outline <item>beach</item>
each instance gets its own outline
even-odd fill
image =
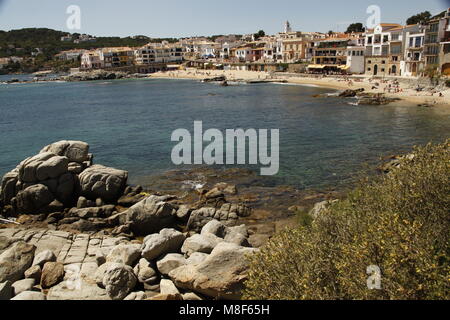
[[[386,97],[393,98],[400,98],[401,100],[391,104],[405,104],[405,102],[412,105],[424,104],[445,109],[450,110],[450,88],[434,93],[425,90],[420,92],[415,91],[417,84],[413,85],[405,83],[402,81],[397,85],[400,92],[394,93],[389,93],[388,90],[389,85],[393,86],[394,78],[390,79],[386,78],[387,83],[383,83],[379,80],[372,80],[368,77],[354,77],[350,76],[346,78],[329,76],[325,77],[312,75],[309,77],[302,75],[296,76],[291,74],[285,75],[278,73],[275,75],[265,72],[234,70],[208,70],[188,69],[186,70],[180,70],[154,73],[149,77],[154,78],[187,79],[200,80],[223,76],[230,82],[239,81],[260,81],[267,80],[280,81],[285,81],[290,84],[305,85],[311,85],[339,90],[356,89],[362,88],[368,93],[383,93]],[[381,84],[376,87],[376,83]],[[441,91],[442,96],[438,96]]]

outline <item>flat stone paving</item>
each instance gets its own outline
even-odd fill
[[[95,262],[96,253],[100,250],[106,256],[114,246],[124,242],[129,242],[124,238],[117,238],[102,236],[92,236],[88,234],[72,234],[68,232],[60,231],[36,229],[0,229],[0,237],[4,237],[10,241],[14,242],[22,240],[28,243],[36,246],[36,254],[46,250],[51,250],[57,257],[57,261],[65,265],[90,263]]]

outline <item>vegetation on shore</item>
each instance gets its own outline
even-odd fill
[[[450,299],[450,266],[449,262],[450,246],[450,140],[443,144],[414,148],[414,159],[403,159],[398,168],[383,176],[362,182],[360,187],[349,194],[346,200],[335,202],[310,224],[303,224],[295,229],[287,230],[275,236],[252,260],[245,298],[250,299],[373,299]],[[378,266],[381,271],[381,289],[368,290],[368,266]]]

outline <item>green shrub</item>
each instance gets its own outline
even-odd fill
[[[450,299],[449,236],[450,232],[450,151],[448,142],[440,145],[428,145],[414,150],[415,157],[411,160],[403,160],[400,167],[387,175],[376,178],[371,182],[367,180],[358,188],[349,194],[347,199],[333,204],[314,221],[310,227],[304,226],[282,232],[274,237],[253,257],[244,295],[246,299],[389,299]],[[367,268],[372,265],[378,266],[381,270],[381,289],[369,290],[367,284],[368,277]]]
[[[450,87],[450,80],[446,80],[445,85],[446,83],[446,87]]]

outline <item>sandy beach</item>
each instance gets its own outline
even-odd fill
[[[450,110],[450,89],[440,91],[441,97],[438,92],[432,93],[428,91],[417,92],[414,86],[403,83],[398,84],[398,92],[395,94],[393,88],[389,94],[389,85],[394,86],[394,79],[387,79],[386,83],[382,83],[378,80],[371,80],[370,78],[354,77],[349,76],[347,81],[347,79],[330,76],[324,77],[311,75],[311,77],[299,76],[283,76],[279,74],[273,77],[270,73],[264,72],[229,70],[208,70],[189,69],[155,73],[149,77],[154,78],[187,79],[199,80],[221,76],[225,76],[229,82],[238,81],[277,80],[284,80],[291,84],[308,85],[313,85],[340,90],[364,88],[366,92],[373,93],[384,93],[387,97],[398,98],[402,99],[398,103],[404,104],[405,102],[416,105],[421,104],[425,104]],[[378,89],[374,89],[376,83],[379,84]]]

